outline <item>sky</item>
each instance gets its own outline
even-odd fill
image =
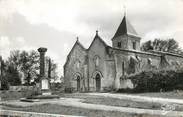
[[[40,47],[44,47],[48,48],[46,55],[50,56],[58,65],[58,71],[60,75],[63,75],[63,66],[66,60],[67,55],[71,49],[75,42],[78,35],[80,41],[84,46],[84,47],[88,48],[94,37],[97,29],[101,38],[107,43],[111,46],[111,39],[114,35],[124,15],[125,10],[126,12],[127,18],[136,30],[136,31],[142,38],[141,42],[144,42],[148,40],[152,40],[155,38],[173,38],[179,42],[179,46],[183,48],[183,4],[183,0],[0,0],[0,53],[4,59],[7,59],[11,50],[19,49],[20,50],[36,50]]]

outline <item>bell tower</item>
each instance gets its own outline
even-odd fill
[[[112,46],[115,48],[123,49],[136,50],[140,50],[140,42],[141,38],[140,38],[135,30],[128,20],[127,21],[126,15],[125,15],[122,20],[122,21],[117,30],[113,38],[112,39]]]

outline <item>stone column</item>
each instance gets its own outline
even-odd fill
[[[47,50],[47,48],[39,48],[38,51],[40,54],[40,77],[45,77],[45,54]]]
[[[48,79],[45,75],[45,54],[47,50],[47,48],[39,48],[38,50],[40,54],[40,73],[41,87],[42,95],[51,95],[51,93],[49,87],[49,80]]]

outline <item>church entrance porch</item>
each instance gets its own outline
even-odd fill
[[[95,79],[96,81],[96,90],[98,93],[101,89],[101,78],[99,74],[97,74]]]
[[[103,76],[101,72],[99,71],[94,71],[92,75],[93,80],[92,87],[91,91],[100,92],[102,89],[103,84],[102,86],[102,80]]]
[[[72,92],[80,92],[82,88],[82,77],[81,73],[78,73],[78,72],[74,74],[74,78],[72,79],[74,79],[72,83],[72,89],[73,87]]]

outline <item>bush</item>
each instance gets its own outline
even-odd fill
[[[9,83],[5,80],[3,80],[0,82],[1,84],[0,90],[8,90],[9,88]]]
[[[182,90],[183,88],[183,72],[181,71],[168,70],[166,71],[145,71],[135,75],[127,77],[130,79],[131,79],[133,84],[135,84],[134,92],[152,92],[167,91],[178,90]]]
[[[51,90],[56,91],[64,90],[64,84],[62,83],[51,83]]]

